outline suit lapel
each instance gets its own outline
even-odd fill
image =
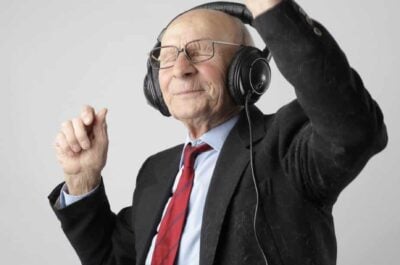
[[[200,256],[200,265],[212,265],[214,260],[216,250],[220,234],[226,211],[235,189],[249,162],[249,136],[246,117],[243,112],[237,124],[232,130],[225,142],[218,159],[212,178],[208,192],[205,206],[203,216],[201,233]],[[265,131],[262,120],[264,115],[255,107],[251,107],[251,114],[253,125],[253,143],[258,142],[265,133]]]
[[[151,172],[142,177],[157,181],[143,189],[139,204],[137,206],[137,210],[138,216],[136,216],[135,228],[136,238],[136,247],[138,264],[144,264],[151,241],[156,231],[162,215],[163,210],[170,195],[172,186],[179,169],[179,163],[181,155],[182,145],[180,145],[172,150],[172,151],[162,159],[158,159],[156,167],[151,169]]]

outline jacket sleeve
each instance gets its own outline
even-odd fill
[[[48,197],[53,210],[60,221],[62,228],[68,239],[78,255],[83,265],[88,265],[135,264],[135,255],[134,236],[132,220],[132,207],[128,207],[123,209],[116,215],[110,210],[110,206],[106,196],[103,181],[98,189],[91,195],[67,207],[61,209],[57,206],[57,202],[62,184],[58,185],[51,193]]]
[[[254,21],[254,25],[269,48],[279,70],[288,81],[295,89],[297,100],[296,104],[290,104],[279,111],[276,116],[280,125],[280,159],[286,175],[290,177],[298,190],[308,198],[319,203],[332,205],[343,188],[354,179],[364,166],[370,157],[384,148],[387,142],[387,136],[382,114],[377,104],[370,96],[357,72],[351,68],[344,54],[327,30],[320,24],[309,17],[294,1],[285,0],[272,9],[257,17]],[[299,112],[305,113],[307,119],[297,123],[293,121]],[[297,108],[292,106],[297,104]]]

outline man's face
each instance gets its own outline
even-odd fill
[[[173,117],[184,122],[191,121],[208,121],[212,123],[218,123],[223,121],[224,117],[231,113],[237,108],[234,104],[229,94],[225,81],[229,64],[237,47],[215,44],[215,56],[207,61],[195,64],[190,62],[184,53],[180,53],[173,67],[159,70],[159,78],[161,90],[165,101],[170,112]],[[193,40],[205,38],[215,40],[233,42],[237,42],[237,31],[234,23],[230,17],[220,12],[212,11],[197,10],[186,14],[178,18],[169,26],[164,35],[162,41],[162,45],[173,45],[179,48],[184,47],[186,43]]]

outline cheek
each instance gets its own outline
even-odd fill
[[[216,66],[212,67],[208,67],[203,69],[202,76],[205,77],[204,82],[206,84],[209,91],[209,94],[213,100],[219,100],[225,96],[227,90],[226,83],[226,77],[227,73],[226,67],[222,66]]]
[[[159,86],[163,95],[164,99],[167,99],[169,96],[168,91],[168,87],[171,79],[167,73],[165,73],[165,70],[163,70],[159,72],[159,76],[158,80],[159,82]]]

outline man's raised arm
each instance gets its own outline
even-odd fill
[[[320,24],[309,17],[298,4],[290,0],[284,0],[277,4],[271,4],[267,8],[268,1],[262,1],[255,0],[245,2],[253,13],[257,15],[254,21],[255,26],[269,48],[276,63],[281,73],[294,87],[298,102],[294,103],[282,108],[276,115],[282,121],[280,135],[285,146],[281,146],[281,160],[288,176],[292,177],[299,188],[309,198],[323,203],[332,204],[340,192],[360,171],[371,156],[384,148],[387,142],[387,136],[382,114],[378,106],[365,88],[360,77],[350,66],[344,54],[327,30]],[[300,112],[306,114],[307,119],[302,123],[296,124],[289,122]],[[260,2],[265,2],[264,11],[256,8],[261,6]]]

